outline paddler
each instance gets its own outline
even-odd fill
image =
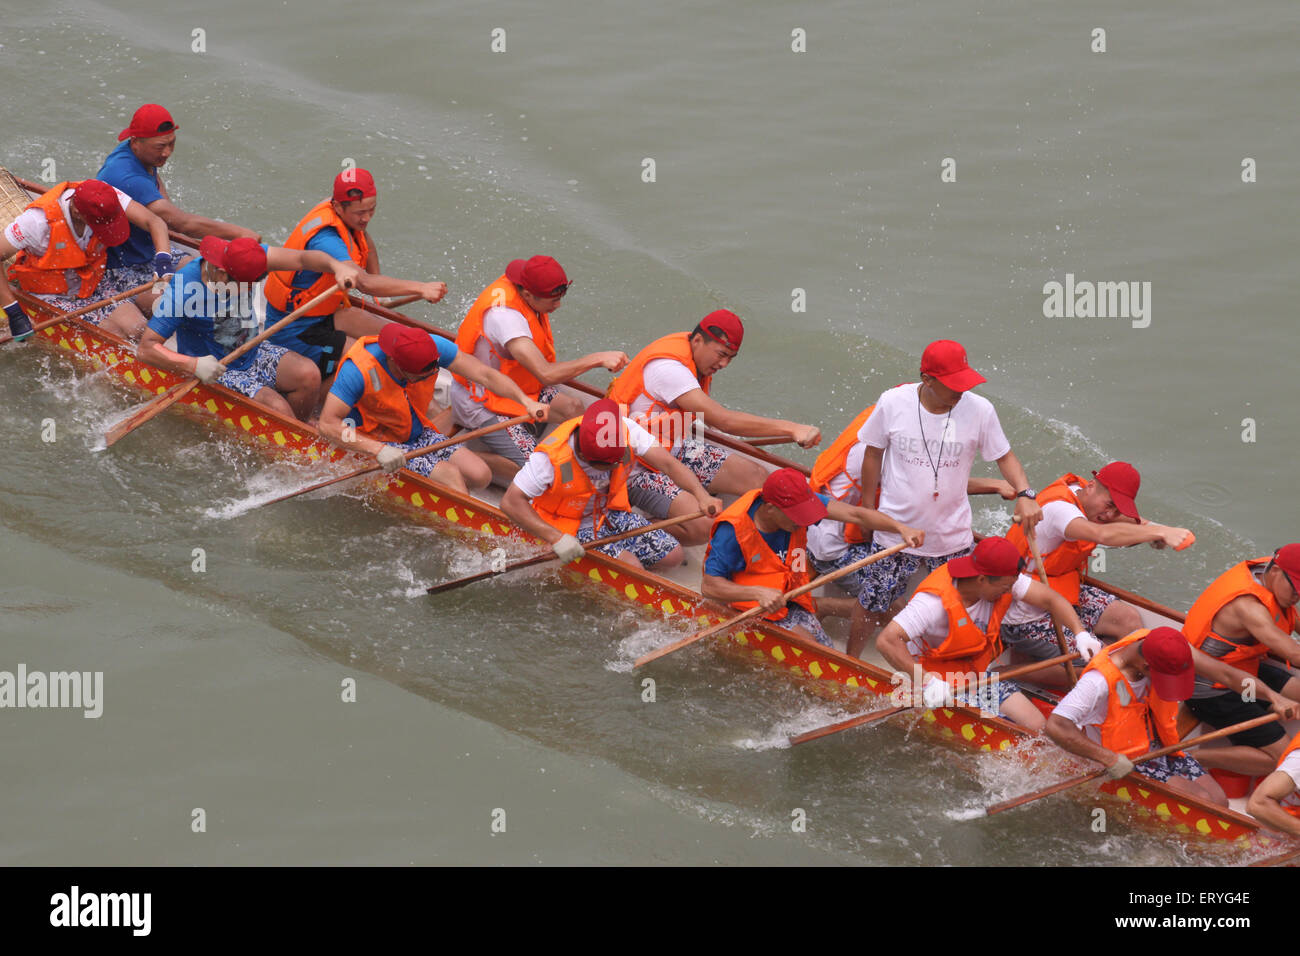
[[[322,409],[319,428],[324,435],[347,449],[374,456],[384,471],[391,474],[404,467],[462,492],[486,486],[492,477],[486,464],[473,452],[459,445],[445,448],[405,461],[404,453],[447,440],[432,424],[429,410],[439,369],[445,367],[515,398],[527,413],[544,419],[548,408],[526,397],[510,380],[458,349],[451,340],[397,323],[389,323],[375,336],[362,336],[347,352]]]
[[[952,340],[930,342],[922,354],[919,383],[904,384],[882,393],[860,433],[864,448],[860,487],[880,487],[879,509],[907,524],[928,529],[924,549],[908,549],[866,567],[858,597],[860,609],[854,613],[848,652],[859,656],[872,632],[893,614],[911,576],[923,565],[929,572],[970,551],[974,540],[968,484],[977,452],[984,461],[994,461],[1013,492],[1016,522],[1035,525],[1042,515],[1024,470],[1004,434],[992,403],[970,390],[987,380],[970,367],[964,347]],[[899,543],[896,535],[880,532],[871,543],[872,553]]]
[[[321,251],[339,261],[350,261],[363,270],[356,285],[362,292],[376,296],[420,295],[427,302],[439,302],[448,290],[443,282],[419,282],[380,275],[377,245],[367,228],[377,209],[377,188],[371,172],[360,168],[349,168],[336,175],[330,198],[318,202],[293,229],[284,245],[288,249]],[[271,341],[308,357],[318,365],[325,388],[343,356],[360,336],[376,336],[387,322],[352,304],[342,290],[272,337]],[[266,280],[267,324],[273,324],[334,285],[333,276],[310,269],[272,271]]]
[[[1070,472],[1045,487],[1036,497],[1044,515],[1034,531],[1050,585],[1070,602],[1089,634],[1115,639],[1142,627],[1138,609],[1105,591],[1082,581],[1095,546],[1120,547],[1149,543],[1158,548],[1178,548],[1191,533],[1186,529],[1147,522],[1140,517],[1135,500],[1141,477],[1134,465],[1117,460],[1092,473],[1095,478],[1090,482]],[[1008,611],[1001,631],[1004,644],[1025,659],[1044,659],[1060,653],[1051,619],[1032,608],[1017,606]],[[1027,562],[1033,554],[1026,536],[1018,525],[1013,525],[1007,535]],[[1069,649],[1082,651],[1086,660],[1098,649],[1090,640],[1084,647],[1076,647],[1075,636],[1069,631],[1064,634]]]
[[[1272,829],[1295,836],[1300,836],[1300,735],[1297,735],[1286,747],[1276,765],[1276,769],[1261,781],[1249,798],[1247,811],[1259,821]]]
[[[1047,721],[1046,734],[1061,748],[1107,766],[1107,779],[1118,779],[1135,770],[1177,790],[1224,807],[1228,802],[1223,790],[1198,760],[1178,752],[1134,765],[1132,757],[1178,743],[1177,716],[1179,703],[1190,698],[1198,675],[1230,685],[1237,693],[1247,692],[1247,674],[1193,649],[1182,632],[1170,627],[1138,630],[1099,651],[1085,669],[1076,686],[1059,702]],[[1274,710],[1289,718],[1294,705],[1275,696],[1270,697]]]
[[[621,351],[602,351],[559,362],[549,316],[559,309],[571,284],[566,272],[554,258],[542,255],[510,261],[504,272],[478,296],[459,327],[456,338],[458,348],[511,378],[532,400],[552,406],[551,422],[562,422],[581,415],[584,407],[576,398],[559,392],[558,385],[598,366],[613,372],[625,367],[629,358]],[[465,428],[476,429],[517,416],[522,412],[512,398],[477,386],[459,375],[451,390],[451,407],[454,421]],[[500,482],[508,483],[534,452],[541,431],[536,425],[516,425],[476,440],[471,445],[481,452]]]
[[[256,332],[257,320],[253,312],[253,284],[264,278],[269,269],[311,269],[330,274],[340,286],[354,285],[362,271],[352,263],[335,259],[322,252],[268,247],[248,238],[229,240],[210,235],[200,243],[199,256],[176,273],[153,307],[153,315],[138,347],[138,357],[154,366],[195,376],[207,384],[215,382],[258,401],[280,413],[307,422],[316,408],[321,379],[316,365],[304,356],[266,341],[229,364],[221,360]],[[165,341],[175,333],[177,351],[166,348]]]
[[[108,155],[95,177],[122,191],[163,220],[169,230],[197,239],[212,235],[229,240],[242,237],[260,241],[260,236],[250,229],[188,212],[173,204],[159,173],[175,149],[178,127],[167,109],[157,104],[145,104],[134,113],[129,124],[118,136],[119,145]],[[144,284],[154,274],[161,276],[175,271],[172,261],[184,257],[185,249],[173,246],[158,247],[150,231],[133,225],[127,242],[109,251],[104,292],[110,295]],[[135,297],[139,314],[122,313],[119,320],[133,319],[127,338],[139,339],[154,299],[161,289],[155,287],[154,291]]]
[[[729,310],[717,310],[703,317],[692,331],[666,335],[642,349],[609,389],[607,395],[629,410],[628,415],[643,425],[715,495],[739,495],[763,485],[767,472],[756,462],[700,439],[704,424],[738,436],[783,435],[807,449],[819,443],[822,435],[817,427],[740,412],[724,407],[710,396],[712,378],[737,356],[745,333],[741,319]],[[695,506],[671,477],[653,468],[638,467],[628,484],[631,503],[658,519],[690,513]],[[710,523],[703,518],[674,527],[673,534],[686,545],[703,543],[710,535]]]
[[[0,269],[0,302],[16,341],[28,337],[33,329],[29,317],[14,295],[9,281],[64,311],[71,311],[132,287],[128,285],[117,288],[105,279],[108,252],[124,243],[133,224],[146,231],[157,250],[170,249],[166,223],[122,192],[99,180],[60,183],[33,201],[0,235],[0,261],[18,252],[8,271],[8,279]],[[126,338],[141,318],[135,306],[127,302],[86,313],[83,319]],[[171,259],[161,259],[155,264],[170,271]]]
[[[1191,644],[1204,654],[1251,676],[1255,691],[1248,700],[1229,687],[1199,676],[1187,706],[1194,716],[1214,728],[1227,727],[1269,712],[1265,702],[1275,693],[1294,700],[1300,699],[1300,679],[1265,657],[1272,655],[1294,666],[1300,666],[1300,645],[1292,635],[1300,632],[1297,602],[1300,598],[1300,543],[1291,543],[1272,554],[1242,561],[1219,576],[1197,599],[1188,612],[1183,630]],[[1273,722],[1228,737],[1232,746],[1203,750],[1205,764],[1249,775],[1262,775],[1271,772],[1287,743],[1283,728]]]
[[[1015,547],[1005,538],[993,536],[982,539],[969,554],[951,559],[931,572],[920,584],[912,598],[877,637],[877,648],[886,661],[915,684],[920,673],[921,694],[925,707],[941,706],[963,698],[953,692],[958,674],[967,687],[974,683],[975,696],[964,698],[987,712],[999,713],[1036,733],[1044,725],[1042,714],[1019,689],[1017,682],[996,680],[988,668],[1003,652],[999,636],[1000,622],[1015,599],[1049,612],[1058,622],[1080,633],[1083,629],[1069,603],[1049,587],[1022,573],[1024,564]]]
[[[849,505],[812,491],[805,476],[793,468],[782,468],[768,475],[760,488],[743,494],[714,521],[700,591],[706,597],[723,601],[740,610],[761,606],[767,611],[762,617],[805,635],[826,646],[833,645],[819,619],[818,612],[840,616],[849,614],[853,599],[831,597],[815,598],[809,593],[784,601],[785,593],[810,582],[805,534],[809,526],[827,517],[857,525],[867,531],[889,529],[916,547],[923,543],[926,532],[904,526],[876,510]]]
[[[593,403],[583,414],[560,425],[540,444],[517,474],[501,499],[501,509],[520,527],[549,544],[564,563],[576,560],[584,553],[583,544],[598,538],[632,531],[649,523],[629,506],[626,485],[632,462],[643,456],[677,477],[693,497],[697,507],[712,514],[721,510],[722,503],[708,494],[691,472],[661,449],[647,431],[620,414],[618,404],[603,398]],[[597,550],[637,567],[667,570],[683,562],[682,545],[662,529],[601,546]]]
[[[813,467],[810,482],[815,492],[827,494],[848,505],[862,504],[861,471],[866,444],[861,437],[862,427],[875,408],[874,404],[859,414],[817,458]],[[864,535],[859,527],[827,518],[808,528],[808,543],[814,566],[819,575],[826,575],[861,560],[870,555],[870,535]],[[1015,493],[1010,483],[1004,480],[971,476],[967,481],[967,495],[999,494],[1006,500],[1015,500]],[[861,589],[865,568],[836,579],[835,585],[855,597]],[[879,506],[879,485],[871,495],[873,505]]]

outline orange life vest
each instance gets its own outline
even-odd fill
[[[554,469],[554,475],[550,489],[532,500],[532,506],[549,524],[568,534],[577,534],[589,498],[596,497],[593,507],[593,530],[597,537],[608,510],[631,511],[626,486],[633,458],[629,447],[623,459],[611,473],[608,489],[605,493],[598,492],[576,459],[575,453],[569,439],[580,426],[583,418],[577,417],[562,424],[544,441],[538,444],[536,450],[547,455]],[[625,446],[627,442],[627,428],[620,422]]]
[[[644,377],[646,364],[657,359],[670,359],[681,363],[695,375],[705,395],[710,394],[711,376],[700,379],[691,351],[689,331],[670,334],[652,342],[637,354],[628,365],[609,385],[605,395],[630,410],[638,398],[643,395],[652,402],[650,407],[633,419],[656,437],[662,447],[671,447],[676,437],[685,437],[686,428],[679,421],[674,428],[672,416],[676,409],[651,397],[646,390]]]
[[[845,473],[848,455],[856,443],[859,432],[875,408],[874,404],[860,413],[840,434],[832,444],[818,456],[811,471],[810,484],[813,490],[818,493],[831,494],[830,483],[839,473]],[[851,487],[835,498],[850,505],[860,505],[863,500],[859,481],[850,477]],[[864,543],[866,538],[860,526],[845,522],[843,536],[848,544]],[[877,486],[872,507],[878,508],[881,489]]]
[[[1094,542],[1081,540],[1063,540],[1061,544],[1042,556],[1049,585],[1072,605],[1078,605],[1080,598],[1080,588],[1088,560],[1096,546]],[[1084,485],[1085,481],[1072,473],[1068,473],[1043,489],[1037,496],[1037,503],[1042,506],[1055,501],[1064,501],[1079,507],[1078,499],[1068,485]],[[1028,541],[1020,525],[1013,524],[1006,536],[1017,548],[1024,559],[1031,560],[1032,556]]]
[[[1112,652],[1142,640],[1151,630],[1143,627],[1099,651],[1085,668],[1084,673],[1095,670],[1106,680],[1109,688],[1106,717],[1099,729],[1102,747],[1131,758],[1156,749],[1155,743],[1165,746],[1176,744],[1180,738],[1177,728],[1178,702],[1166,701],[1158,697],[1150,683],[1144,700],[1136,699],[1131,685],[1111,659]]]
[[[921,658],[921,665],[926,670],[941,674],[956,672],[969,672],[982,673],[1003,650],[999,635],[1001,621],[1013,600],[1009,592],[994,603],[987,628],[982,629],[972,620],[946,563],[930,573],[917,588],[917,592],[933,594],[941,599],[948,621],[948,635],[938,648],[926,649]]]
[[[530,336],[546,361],[553,364],[556,360],[556,351],[547,313],[537,313],[524,301],[514,283],[503,274],[481,293],[458,328],[456,342],[459,349],[472,356],[478,341],[483,335],[483,319],[488,309],[499,306],[516,310],[527,320]],[[543,387],[542,383],[523,365],[509,356],[497,352],[495,346],[485,339],[498,362],[500,371],[515,382],[526,395],[536,402]],[[467,390],[471,398],[496,414],[513,417],[524,413],[525,409],[517,402],[497,395],[459,375],[455,375],[457,382]]]
[[[363,419],[358,431],[369,437],[382,442],[406,443],[410,438],[412,427],[411,410],[425,427],[433,427],[427,413],[437,378],[436,374],[422,381],[403,385],[392,377],[365,347],[378,341],[378,336],[367,336],[357,340],[344,356],[344,360],[352,360],[365,380],[365,391],[356,405]]]
[[[784,593],[808,583],[806,539],[806,528],[798,527],[792,533],[784,561],[771,549],[747,512],[759,496],[761,489],[755,489],[742,496],[718,516],[712,524],[711,535],[723,523],[731,524],[740,550],[746,561],[746,567],[733,575],[731,580],[738,585],[772,588]],[[815,603],[810,594],[806,593],[791,599],[810,613],[815,613]],[[778,621],[788,616],[788,608],[784,607],[762,615],[764,619]],[[733,607],[744,610],[758,606],[756,601],[731,602]],[[712,544],[711,538],[705,556],[706,564]],[[794,569],[797,562],[800,570]]]
[[[43,211],[50,230],[48,246],[44,254],[36,258],[24,250],[17,255],[9,269],[9,278],[27,292],[41,294],[64,294],[69,290],[65,270],[74,270],[81,281],[77,299],[88,299],[95,291],[102,277],[107,257],[107,249],[93,233],[84,251],[78,246],[59,200],[65,190],[78,188],[80,181],[68,181],[57,185],[30,203],[26,208]]]
[[[291,286],[295,271],[273,271],[268,274],[265,284],[265,294],[269,304],[282,312],[289,312],[331,288],[336,288],[336,294],[308,312],[308,316],[330,316],[348,303],[346,293],[337,287],[337,282],[332,272],[325,272],[308,288],[299,290]],[[365,232],[354,233],[335,212],[329,199],[314,206],[294,229],[283,244],[283,248],[304,251],[309,241],[324,228],[333,227],[346,245],[349,257],[353,263],[365,270],[371,251],[371,245]]]
[[[1241,638],[1228,638],[1213,632],[1212,627],[1214,616],[1235,598],[1247,595],[1261,601],[1277,626],[1288,633],[1294,630],[1296,623],[1296,608],[1282,609],[1272,592],[1254,578],[1254,569],[1268,564],[1270,558],[1262,557],[1239,563],[1222,574],[1200,595],[1187,613],[1183,632],[1192,646],[1228,664],[1257,677],[1260,659],[1269,653],[1269,648],[1249,635]],[[1233,646],[1233,649],[1219,657],[1213,650],[1204,651],[1203,644],[1209,637]]]

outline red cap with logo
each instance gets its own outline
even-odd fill
[[[797,525],[806,527],[824,519],[828,513],[826,505],[814,494],[803,474],[792,468],[782,468],[771,473],[762,485],[761,496],[764,501],[776,507]]]
[[[1140,476],[1136,468],[1127,462],[1111,462],[1098,471],[1093,472],[1094,476],[1105,488],[1121,513],[1136,520],[1140,520],[1135,500],[1140,486]]]
[[[261,244],[249,237],[226,240],[210,234],[202,240],[199,247],[200,257],[225,273],[235,282],[257,282],[267,273],[267,255]]]
[[[401,371],[412,374],[423,373],[437,363],[439,358],[439,350],[433,336],[427,332],[395,322],[390,322],[381,329],[378,338],[378,343],[383,352],[395,363]]]
[[[356,201],[377,195],[377,189],[373,177],[369,171],[361,168],[350,168],[342,171],[335,177],[332,196],[333,200],[340,202]]]
[[[1021,557],[1016,546],[1004,537],[992,536],[983,539],[976,544],[971,554],[950,560],[946,565],[953,579],[965,578],[983,575],[994,577],[1004,577],[1018,574],[1021,567]]]
[[[607,398],[603,398],[592,403],[586,410],[578,430],[579,449],[583,457],[592,463],[616,463],[625,457],[627,447],[625,443],[619,403]]]
[[[1280,548],[1274,556],[1274,563],[1288,575],[1294,587],[1300,590],[1300,543],[1293,543]]]
[[[90,227],[95,237],[108,247],[118,246],[126,241],[130,232],[130,226],[115,189],[102,181],[85,179],[74,191],[71,204]]]
[[[969,365],[965,349],[960,343],[950,340],[938,340],[929,344],[923,352],[920,371],[924,375],[931,375],[945,386],[959,392],[963,392],[987,381],[983,376],[973,370]]]
[[[1194,691],[1195,673],[1190,644],[1180,631],[1170,627],[1159,627],[1151,630],[1141,643],[1141,652],[1148,666],[1152,689],[1161,698],[1167,701],[1180,701],[1189,699]]]
[[[705,316],[698,324],[698,329],[704,334],[734,351],[738,351],[742,343],[744,331],[742,322],[736,314],[728,310],[720,309]]]
[[[122,141],[131,138],[150,138],[164,135],[176,131],[179,127],[175,124],[169,111],[159,104],[145,104],[134,113],[130,125],[119,134],[118,140]]]
[[[526,260],[522,259],[513,260],[506,268],[505,275],[513,283],[522,287],[533,295],[542,298],[551,298],[564,295],[569,284],[569,280],[564,270],[554,258],[542,255],[536,255]]]

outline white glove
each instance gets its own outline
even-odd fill
[[[1115,763],[1108,768],[1105,775],[1107,779],[1113,780],[1122,778],[1133,771],[1134,765],[1132,761],[1126,756],[1121,754]]]
[[[574,535],[565,534],[552,544],[552,549],[562,562],[569,563],[581,558],[585,552],[583,545]]]
[[[375,456],[384,473],[394,474],[406,464],[405,454],[402,449],[392,445],[385,445]]]
[[[923,687],[922,697],[925,708],[932,708],[953,704],[952,687],[945,681],[933,675],[929,675]]]
[[[1082,631],[1074,635],[1075,644],[1085,662],[1090,661],[1094,655],[1102,649],[1102,645],[1100,641],[1088,631]]]
[[[205,384],[212,384],[228,370],[216,357],[210,355],[198,356],[196,362],[195,376]]]

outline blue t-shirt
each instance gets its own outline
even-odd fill
[[[146,206],[164,197],[160,189],[156,170],[141,163],[130,148],[130,139],[122,142],[110,153],[94,178],[123,191],[134,201]],[[127,243],[107,249],[107,267],[111,269],[129,265],[151,263],[156,252],[152,238],[148,232],[132,224]]]
[[[346,244],[335,228],[326,227],[319,230],[306,244],[306,250],[315,250],[323,252],[342,262],[350,262],[351,258]],[[271,341],[288,347],[292,347],[301,331],[322,320],[320,315],[298,319],[272,337]],[[293,289],[308,289],[321,277],[321,273],[302,270],[295,272],[290,283]],[[267,323],[272,324],[282,319],[289,313],[278,309],[268,303],[267,312]]]
[[[363,420],[357,407],[365,392],[366,384],[361,371],[351,359],[345,359],[340,366],[329,394],[338,398],[350,407],[344,418],[360,425]],[[447,367],[456,359],[459,350],[454,342],[443,337],[430,334],[438,349],[438,365],[443,368]],[[376,342],[365,347],[391,377],[391,370],[388,357]],[[419,437],[424,427],[412,408],[411,421],[411,433],[406,440],[411,441]]]
[[[212,355],[222,358],[256,334],[256,319],[251,310],[253,283],[243,284],[245,297],[219,297],[202,282],[201,259],[195,259],[174,274],[163,293],[154,305],[153,316],[147,326],[165,340],[173,334],[177,336],[177,351],[188,356]],[[227,365],[230,370],[243,370],[253,363],[257,350],[252,350]]]
[[[713,533],[704,573],[721,578],[730,578],[747,567],[746,556],[742,554],[733,526],[729,523],[721,523]],[[784,560],[790,545],[791,533],[779,529],[772,532],[759,532],[762,538],[778,557]],[[746,513],[752,518],[763,499],[759,495]],[[817,498],[828,506],[831,500],[830,496],[818,494]]]

